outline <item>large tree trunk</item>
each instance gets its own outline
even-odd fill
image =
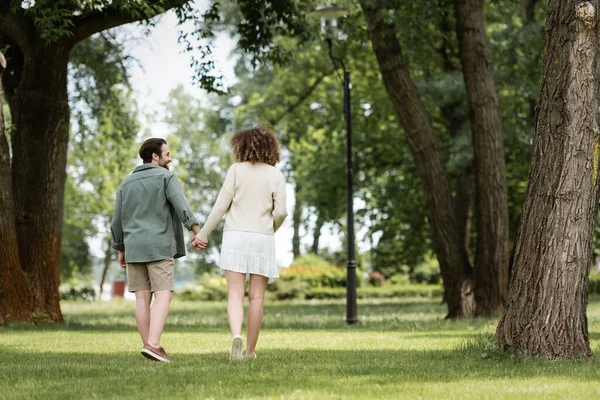
[[[10,169],[11,163],[9,145],[5,133],[4,115],[1,101],[3,94],[2,85],[0,80],[0,238],[0,288],[0,325],[4,325],[10,322],[32,322],[33,318],[32,311],[32,301],[30,289],[27,280],[20,267],[18,246],[14,221],[14,214],[11,177]],[[0,75],[4,69],[6,61],[3,56],[0,52]]]
[[[489,315],[501,309],[506,301],[508,289],[509,228],[506,177],[499,106],[497,99],[491,59],[485,48],[485,32],[482,0],[455,0],[459,53],[462,65],[469,106],[474,149],[476,192],[477,241],[475,259],[475,294],[477,315]]]
[[[507,351],[528,353],[544,357],[571,356],[591,357],[586,312],[589,265],[592,255],[592,239],[599,198],[598,158],[598,118],[600,74],[598,68],[599,55],[597,13],[592,3],[573,0],[551,0],[548,6],[542,80],[532,147],[532,155],[528,188],[517,241],[514,266],[507,307],[496,331],[496,339]]]
[[[369,34],[387,92],[408,139],[414,161],[422,182],[426,208],[434,245],[444,283],[445,296],[448,303],[448,317],[474,316],[474,305],[469,263],[466,251],[459,238],[449,181],[441,152],[438,146],[430,119],[407,68],[396,33],[395,24],[384,20],[377,2],[362,0],[361,4],[367,24]]]
[[[62,214],[69,129],[69,113],[67,93],[67,65],[72,43],[68,40],[46,44],[41,40],[35,44],[30,55],[23,60],[19,85],[7,95],[15,128],[12,134],[12,146],[13,152],[12,175],[15,221],[21,267],[29,279],[33,295],[33,305],[36,318],[62,322],[62,316],[59,303],[60,253]]]

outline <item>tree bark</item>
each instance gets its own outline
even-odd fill
[[[7,97],[13,118],[12,147],[13,151],[12,172],[15,224],[21,266],[29,281],[33,296],[33,307],[36,318],[62,322],[62,314],[60,310],[58,289],[60,278],[60,250],[63,203],[69,127],[69,113],[67,93],[67,65],[72,44],[68,39],[48,44],[40,40],[33,46],[31,57],[24,58],[18,87]]]
[[[440,265],[448,307],[448,317],[469,317],[474,315],[474,302],[472,290],[471,270],[466,251],[459,238],[449,181],[441,152],[437,143],[430,118],[407,68],[396,33],[395,23],[385,21],[377,2],[361,0],[361,4],[366,20],[373,49],[377,58],[384,83],[390,99],[408,139],[414,161],[419,173],[423,188],[425,203],[435,251]]]
[[[311,249],[314,254],[318,254],[319,252],[319,243],[321,234],[321,230],[324,224],[324,220],[321,215],[320,212],[317,217],[317,219],[314,231],[313,237],[313,241]]]
[[[599,198],[598,162],[599,158],[598,108],[600,104],[598,59],[600,52],[598,41],[598,13],[592,3],[573,0],[550,0],[547,11],[545,47],[541,88],[532,147],[532,154],[528,187],[516,247],[514,267],[507,307],[496,331],[496,340],[509,352],[527,353],[543,357],[569,357],[577,355],[591,357],[586,313],[589,265],[592,257],[592,239]]]
[[[0,188],[0,232],[0,255],[1,259],[0,266],[0,325],[5,325],[9,322],[33,322],[31,292],[27,280],[20,267],[19,253],[15,227],[11,177],[10,168],[11,164],[9,146],[5,133],[4,117],[1,99],[3,95],[2,84],[0,79]],[[6,65],[4,57],[0,52],[0,77]]]
[[[457,220],[457,224],[459,237],[467,252],[469,252],[471,236],[472,225],[474,214],[476,193],[475,186],[475,181],[473,169],[471,166],[467,166],[456,178],[455,212]]]
[[[107,246],[105,250],[104,261],[103,269],[101,277],[99,291],[99,296],[98,298],[100,301],[103,293],[103,287],[106,278],[107,272],[110,266],[110,262],[112,257],[112,253],[111,240],[109,239],[106,243]]]
[[[461,60],[468,101],[473,139],[477,206],[476,210],[477,222],[477,238],[474,275],[475,281],[476,314],[484,316],[490,315],[503,307],[507,297],[508,287],[509,227],[507,199],[507,187],[499,106],[496,94],[492,62],[485,48],[485,30],[482,0],[455,0],[459,54]]]
[[[300,204],[299,197],[302,189],[300,185],[297,181],[294,189],[295,195],[295,202],[293,214],[292,216],[293,220],[293,234],[292,243],[293,259],[297,258],[300,254],[300,231],[302,208]]]

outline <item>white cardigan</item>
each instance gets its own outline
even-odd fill
[[[196,236],[201,240],[206,240],[221,219],[225,214],[225,231],[245,231],[272,235],[279,229],[287,215],[286,200],[286,183],[283,174],[273,166],[263,163],[235,163],[229,168],[223,185],[216,201],[204,225]]]

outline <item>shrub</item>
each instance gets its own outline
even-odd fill
[[[389,285],[381,287],[376,287],[368,286],[357,289],[357,298],[387,298],[410,297],[432,297],[441,296],[443,292],[442,286],[436,285],[398,285],[396,286]],[[346,288],[313,288],[306,291],[306,299],[340,299],[346,297]]]
[[[204,276],[198,285],[190,287],[178,292],[177,296],[183,300],[204,301],[222,301],[227,299],[228,292],[227,288],[226,277],[219,275]]]
[[[302,281],[307,283],[308,287],[344,287],[346,279],[346,272],[343,268],[329,264],[327,261],[313,254],[298,257],[289,268],[281,269],[279,281],[285,282],[294,281]]]
[[[305,299],[307,290],[309,290],[309,284],[305,281],[298,280],[296,281],[293,280],[289,281],[279,279],[269,286],[269,290],[272,292],[275,299],[280,300]]]
[[[410,277],[411,282],[416,283],[435,284],[439,284],[441,281],[441,275],[438,261],[434,257],[421,264],[418,266],[411,272]]]
[[[596,294],[600,295],[600,275],[596,274],[594,274],[589,276],[588,293],[591,294]]]
[[[59,296],[60,300],[84,300],[91,301],[95,299],[97,294],[93,283],[87,279],[79,278],[74,277],[69,279],[63,283],[59,287]]]

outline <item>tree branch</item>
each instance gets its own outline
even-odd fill
[[[306,92],[302,94],[296,102],[292,104],[284,111],[272,121],[269,122],[273,126],[277,125],[285,116],[293,111],[305,101],[312,93],[325,77],[331,74],[332,70],[328,72],[324,73],[316,79],[314,83],[308,88]]]
[[[137,22],[149,19],[190,2],[190,0],[169,0],[161,8],[161,10],[153,15],[133,15],[124,10],[117,9],[112,7],[101,11],[92,12],[75,19],[73,31],[74,39],[74,44],[96,33],[115,27],[130,23]]]
[[[33,31],[33,25],[29,18],[24,14],[23,10],[19,8],[15,10],[12,9],[10,0],[0,1],[0,32],[11,38],[19,47],[24,56],[30,54],[32,46],[32,41],[31,34]]]

